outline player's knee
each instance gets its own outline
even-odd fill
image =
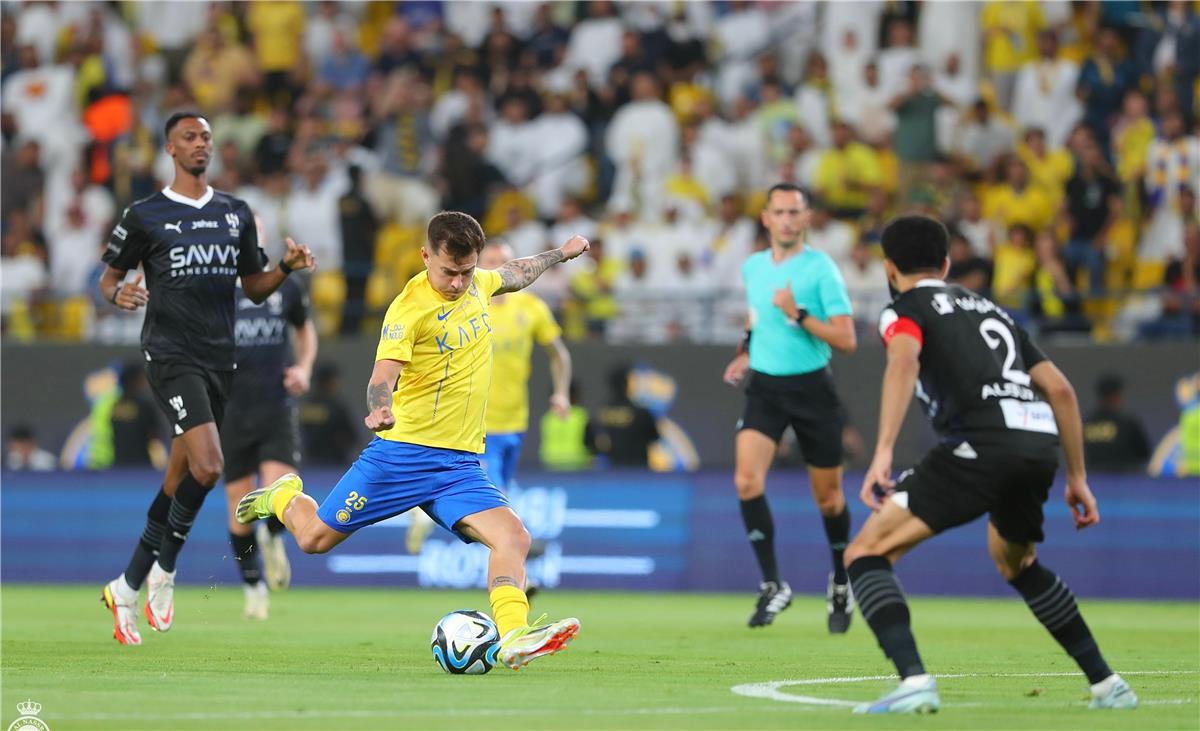
[[[844,553],[843,558],[844,565],[848,567],[855,561],[864,557],[881,555],[880,548],[871,541],[860,535],[853,539],[847,547]]]
[[[839,515],[845,507],[845,502],[840,487],[819,492],[815,494],[814,498],[819,512],[824,516],[830,517]]]
[[[1031,545],[1030,550],[1023,553],[1008,554],[1001,556],[993,556],[995,565],[999,573],[1006,581],[1011,582],[1023,573],[1036,559],[1036,552]]]
[[[318,534],[307,533],[302,535],[296,536],[296,542],[301,551],[307,554],[321,554],[329,552],[336,544],[330,537]]]
[[[764,492],[765,482],[759,475],[751,473],[736,473],[734,480],[738,498],[741,500],[748,500],[761,496]]]
[[[202,460],[191,466],[191,473],[195,480],[205,487],[211,487],[217,483],[221,476],[224,468],[223,458],[219,455]]]

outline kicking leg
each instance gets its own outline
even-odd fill
[[[249,492],[239,503],[236,510],[236,519],[242,523],[250,523],[259,519],[266,519],[273,515],[280,520],[295,539],[299,548],[306,553],[315,554],[326,553],[351,535],[329,527],[318,515],[319,506],[313,498],[303,493],[303,484],[298,475],[287,474],[272,483]]]
[[[780,580],[774,544],[774,524],[765,493],[765,479],[777,448],[775,440],[754,429],[747,428],[738,431],[735,442],[736,460],[734,480],[747,537],[751,544],[762,575],[762,581],[755,611],[748,621],[748,627],[758,627],[771,624],[776,616],[791,604],[791,589],[787,583]]]
[[[850,538],[851,519],[844,496],[842,480],[842,467],[810,467],[808,471],[814,501],[822,515],[824,528],[830,548],[833,568],[827,586],[827,598],[828,630],[835,634],[845,633],[848,629],[853,609],[853,600],[844,563],[844,553]]]
[[[855,707],[855,713],[934,712],[940,707],[935,681],[925,671],[912,634],[910,612],[902,590],[893,572],[893,565],[903,554],[934,534],[928,525],[892,499],[887,501],[878,513],[872,514],[845,552],[845,559],[855,596],[864,618],[870,626],[886,656],[893,662],[901,679],[900,687],[874,703]]]
[[[1036,544],[1011,542],[1001,536],[995,525],[988,522],[988,544],[989,552],[999,572],[1023,598],[1035,616],[1079,666],[1091,685],[1093,698],[1090,708],[1132,708],[1137,706],[1137,698],[1126,682],[1113,672],[1103,657],[1088,626],[1079,612],[1073,593],[1055,573],[1039,563],[1036,556]]]
[[[489,596],[494,616],[502,638],[499,660],[510,668],[517,669],[540,657],[554,654],[565,648],[579,631],[578,619],[569,618],[543,625],[528,626],[528,600],[522,588],[525,583],[525,561],[530,545],[530,535],[515,513],[509,507],[496,507],[466,516],[454,526],[457,531],[487,546],[491,550],[488,575]]]

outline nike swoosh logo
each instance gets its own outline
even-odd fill
[[[437,320],[441,321],[445,320],[456,308],[456,307],[448,311],[437,314]]]

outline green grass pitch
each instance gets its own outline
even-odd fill
[[[98,601],[100,585],[59,587],[3,586],[1,729],[17,718],[16,704],[30,698],[44,705],[40,717],[54,731],[70,729],[798,729],[1197,729],[1200,725],[1200,609],[1195,603],[1083,602],[1082,608],[1111,664],[1131,682],[1144,704],[1136,711],[1096,712],[1086,710],[1086,682],[1019,600],[911,599],[918,642],[932,673],[957,676],[941,680],[943,711],[935,717],[856,717],[836,702],[871,700],[892,682],[867,678],[892,672],[859,616],[847,636],[831,637],[825,633],[823,598],[802,596],[772,627],[751,631],[744,626],[753,595],[680,595],[560,591],[538,596],[533,612],[579,616],[582,631],[570,650],[515,673],[503,668],[478,677],[444,675],[431,660],[428,637],[437,618],[453,608],[486,608],[484,592],[297,589],[273,595],[271,621],[256,624],[241,618],[242,593],[238,585],[181,589],[176,598],[176,627],[167,635],[154,634],[142,622],[143,646],[121,648],[111,638],[111,618]],[[748,684],[775,697],[740,696],[731,689]],[[772,681],[824,681],[828,682],[763,686]]]

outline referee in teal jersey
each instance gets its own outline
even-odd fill
[[[763,576],[750,627],[766,626],[791,603],[791,587],[780,579],[774,545],[774,525],[765,495],[765,480],[782,435],[790,424],[807,463],[813,497],[822,515],[834,566],[827,587],[828,629],[833,634],[845,633],[854,607],[842,556],[850,535],[850,518],[842,490],[842,411],[828,368],[833,347],[848,354],[856,349],[856,339],[849,296],[837,266],[829,256],[804,244],[811,212],[802,189],[783,182],[770,189],[761,219],[770,236],[770,248],[747,257],[742,270],[749,308],[750,324],[737,355],[724,372],[725,382],[736,386],[746,381],[746,405],[737,425],[735,483],[746,530]]]

